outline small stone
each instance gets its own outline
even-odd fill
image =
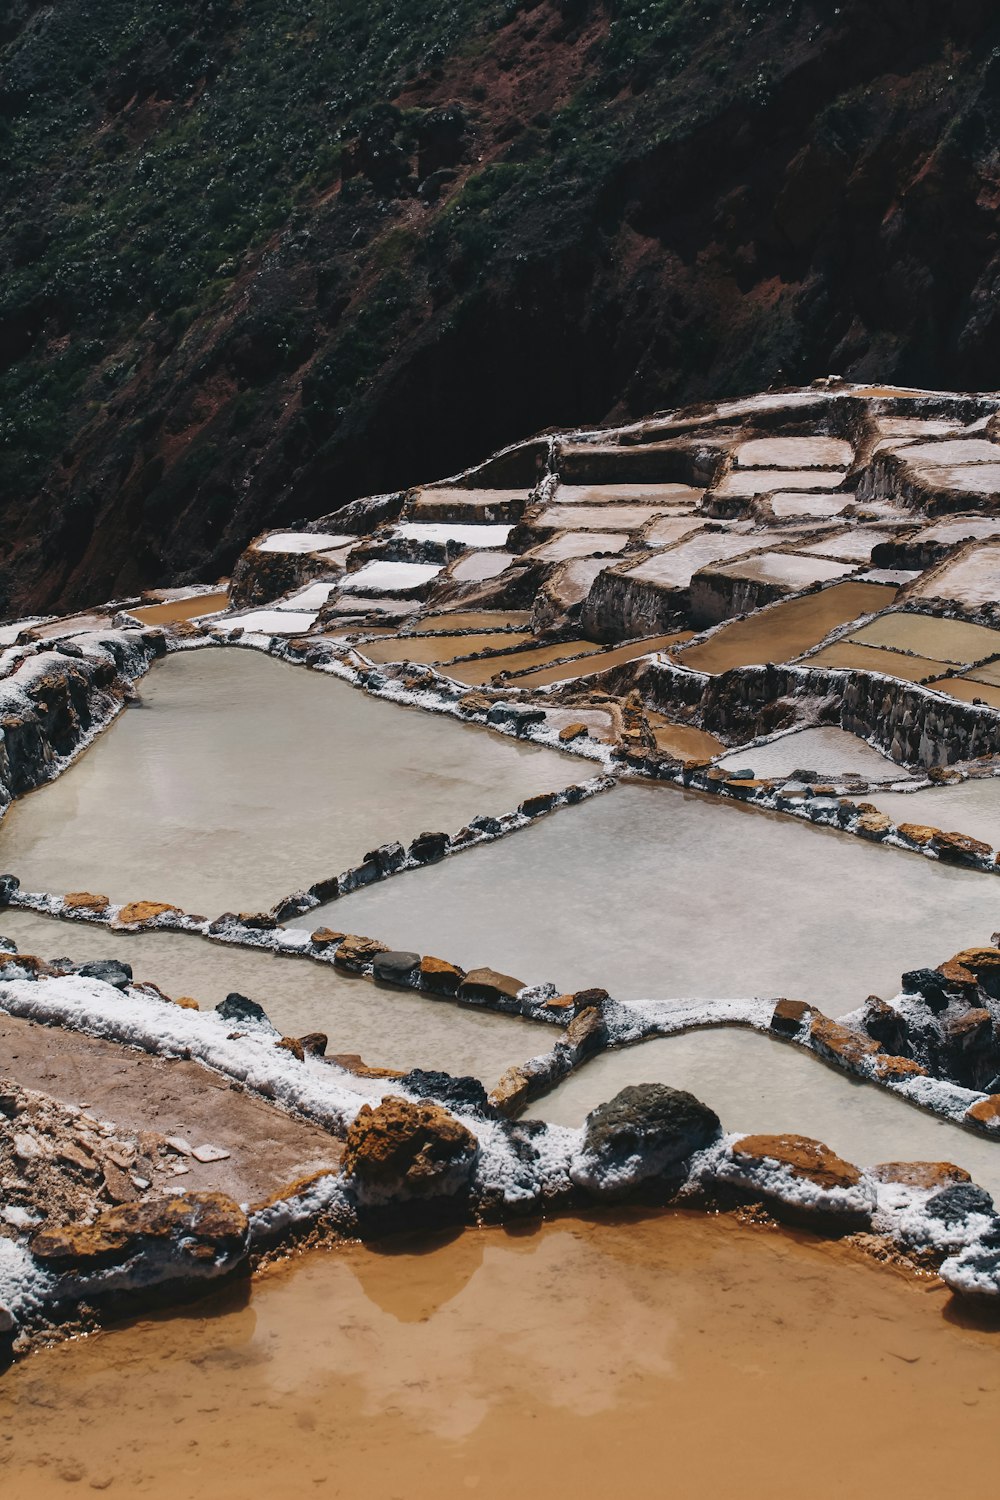
[[[372,962],[376,954],[389,951],[386,945],[366,936],[348,934],[338,947],[334,956],[334,965],[352,972],[359,972]]]
[[[450,839],[446,833],[438,832],[423,832],[416,837],[409,846],[409,855],[420,864],[424,864],[437,861],[443,857],[447,850]]]
[[[193,1149],[191,1153],[194,1159],[203,1164],[208,1164],[230,1159],[231,1153],[223,1148],[210,1144],[204,1144]]]
[[[424,956],[420,962],[420,982],[422,988],[432,993],[451,997],[456,994],[461,983],[465,977],[465,971],[460,967],[442,959],[432,956]]]
[[[328,1043],[328,1038],[326,1034],[319,1032],[312,1032],[304,1035],[298,1039],[305,1055],[322,1057],[325,1055]]]
[[[777,1001],[769,1024],[772,1031],[779,1035],[790,1037],[798,1034],[802,1027],[814,1015],[813,1008],[806,1003],[798,1000],[784,998]]]
[[[114,926],[126,926],[147,923],[166,913],[181,913],[181,909],[170,903],[151,901],[137,901],[125,904],[117,915]]]
[[[237,992],[231,992],[216,1007],[216,1013],[224,1020],[242,1024],[251,1023],[262,1023],[270,1026],[271,1024],[262,1006]]]
[[[529,1103],[529,1078],[520,1067],[514,1065],[505,1070],[495,1087],[488,1096],[488,1102],[497,1112],[509,1119],[515,1119]]]
[[[468,972],[457,990],[460,1003],[472,1005],[484,1005],[498,1010],[511,1011],[519,1009],[518,994],[524,987],[524,981],[488,968],[480,968]]]
[[[913,1059],[897,1055],[879,1054],[871,1058],[874,1076],[881,1081],[887,1081],[918,1076],[927,1076],[927,1070]]]
[[[177,1136],[170,1136],[164,1138],[163,1144],[171,1151],[177,1155],[184,1157],[190,1157],[193,1149],[188,1141],[184,1138]]]
[[[376,954],[373,960],[373,972],[376,979],[385,982],[405,986],[409,984],[419,970],[421,961],[419,954],[405,951],[388,951]]]
[[[551,810],[557,800],[555,793],[543,793],[524,799],[520,805],[519,811],[526,817],[535,818]]]
[[[343,1173],[354,1178],[361,1197],[379,1202],[388,1197],[431,1197],[450,1195],[466,1187],[479,1152],[476,1137],[447,1111],[434,1103],[414,1103],[389,1094],[376,1108],[364,1104],[347,1131]]]
[[[930,1198],[924,1206],[924,1213],[949,1224],[962,1222],[974,1213],[990,1217],[994,1215],[994,1203],[989,1193],[972,1182],[963,1182],[950,1185]]]
[[[13,1139],[14,1154],[19,1160],[27,1162],[40,1158],[46,1154],[40,1142],[34,1137],[25,1133],[16,1133]]]
[[[581,738],[589,736],[589,730],[586,724],[577,722],[565,726],[559,733],[558,737],[561,742],[565,743],[569,743]]]
[[[81,977],[98,980],[123,991],[128,988],[133,978],[131,965],[115,960],[99,960],[77,966],[75,972]]]
[[[196,1011],[200,1010],[199,1002],[195,998],[188,996],[180,996],[173,1001],[178,1007]]]
[[[129,1175],[109,1161],[104,1161],[103,1166],[104,1188],[112,1202],[118,1204],[126,1204],[135,1202],[138,1196],[137,1191]]]
[[[943,862],[976,865],[993,855],[992,845],[963,834],[952,832],[936,832],[929,846]]]
[[[927,847],[940,832],[936,827],[911,823],[902,823],[897,826],[897,832],[910,842],[922,847]]]
[[[574,1181],[603,1197],[622,1197],[643,1182],[675,1171],[690,1157],[719,1137],[721,1126],[716,1113],[690,1093],[660,1084],[630,1085],[586,1116],[582,1157],[571,1171]]]
[[[886,1162],[877,1165],[871,1169],[871,1175],[877,1180],[884,1183],[895,1183],[924,1189],[939,1188],[955,1183],[971,1181],[970,1174],[964,1169],[949,1162]]]
[[[732,1148],[733,1160],[756,1167],[767,1161],[773,1161],[786,1168],[790,1174],[807,1180],[825,1189],[854,1187],[861,1181],[861,1172],[857,1167],[844,1161],[822,1142],[795,1134],[747,1135],[738,1140]]]
[[[304,1049],[299,1039],[291,1037],[282,1037],[276,1044],[279,1049],[285,1050],[302,1063],[305,1059]]]
[[[876,811],[862,813],[857,820],[856,830],[861,836],[878,841],[884,838],[893,827],[891,819],[885,814]]]
[[[342,941],[347,934],[324,926],[314,931],[310,936],[311,943],[316,947],[323,948]]]
[[[882,1050],[880,1043],[850,1030],[836,1021],[824,1016],[814,1016],[810,1026],[810,1040],[818,1053],[829,1060],[853,1069],[862,1065],[864,1061]]]
[[[64,907],[73,910],[87,910],[97,912],[104,911],[110,904],[109,898],[105,895],[83,892],[73,892],[67,894],[63,899]]]
[[[966,1113],[967,1119],[981,1125],[985,1126],[992,1131],[1000,1131],[1000,1093],[994,1093],[970,1106]]]

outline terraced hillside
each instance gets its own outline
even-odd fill
[[[0,152],[9,188],[0,207],[0,493],[4,511],[0,609],[69,608],[159,584],[217,578],[258,531],[330,513],[357,497],[440,475],[543,425],[599,421],[830,373],[940,387],[999,387],[995,334],[997,21],[985,0],[868,4],[861,0],[448,0],[318,0],[307,9],[274,0],[68,0],[55,8],[18,0],[0,18]]]

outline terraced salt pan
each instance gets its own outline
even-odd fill
[[[306,633],[318,617],[318,608],[307,611],[276,608],[255,610],[242,614],[227,615],[220,623],[224,629],[233,630],[240,629],[249,634],[280,635],[296,635]]]
[[[893,602],[896,591],[875,585],[852,582],[837,585],[802,598],[783,601],[766,610],[727,624],[703,642],[680,653],[679,659],[694,669],[715,674],[739,666],[788,661],[819,643],[834,628],[858,617],[884,608]]]
[[[397,538],[431,542],[443,542],[450,541],[484,549],[502,547],[506,544],[511,528],[509,524],[467,524],[459,522],[402,522],[395,527],[392,534]]]
[[[643,530],[642,544],[650,548],[655,548],[668,546],[702,529],[702,523],[695,517],[664,516],[654,520]]]
[[[508,568],[515,559],[510,553],[485,551],[465,555],[452,567],[451,576],[455,581],[462,582],[482,581],[497,576]]]
[[[628,784],[498,842],[352,894],[296,925],[324,920],[377,936],[394,946],[428,949],[468,968],[488,964],[530,982],[550,980],[566,991],[601,984],[619,999],[786,995],[812,1001],[832,1015],[854,1008],[871,992],[894,996],[902,971],[937,964],[967,945],[990,941],[1000,906],[994,879],[735,803],[724,804],[671,787]]]
[[[954,831],[969,834],[994,846],[1000,846],[1000,780],[988,778],[972,780],[952,786],[932,787],[909,793],[891,792],[876,794],[867,798],[896,823],[904,822],[934,826],[949,832]]]
[[[627,571],[626,576],[670,589],[684,589],[688,587],[695,572],[709,565],[739,556],[761,546],[763,539],[759,536],[704,532],[675,546]]]
[[[873,550],[876,546],[893,540],[898,533],[887,530],[876,530],[859,527],[826,536],[814,542],[800,546],[797,550],[804,555],[830,557],[838,561],[864,563],[870,562]]]
[[[562,661],[582,654],[588,656],[602,651],[597,643],[586,640],[577,640],[492,657],[481,661],[458,665],[450,668],[447,675],[456,680],[472,685],[484,684],[501,671],[516,672],[525,671],[552,662]]]
[[[694,726],[674,722],[663,715],[647,710],[647,721],[652,729],[658,749],[684,760],[691,759],[707,761],[718,755],[725,747],[716,737]]]
[[[725,577],[746,579],[791,590],[804,589],[816,584],[842,578],[853,570],[850,566],[819,558],[808,558],[789,553],[765,552],[725,565],[712,568],[711,572]]]
[[[872,622],[853,634],[851,640],[860,644],[914,652],[957,665],[979,661],[1000,652],[1000,631],[962,621],[897,611]]]
[[[930,542],[946,545],[956,545],[965,539],[993,537],[1000,534],[1000,518],[970,516],[954,518],[938,522],[921,530],[918,539],[922,542]]]
[[[550,562],[563,561],[571,558],[588,557],[597,553],[620,553],[630,540],[628,532],[607,532],[595,533],[578,531],[564,533],[551,539],[532,549],[528,555],[532,558]]]
[[[235,990],[261,1004],[281,1034],[299,1036],[319,1030],[329,1036],[328,1054],[357,1053],[372,1067],[443,1069],[457,1075],[472,1074],[491,1087],[506,1067],[548,1050],[554,1040],[551,1027],[445,1003],[406,990],[375,985],[324,964],[216,943],[185,933],[147,932],[127,935],[96,926],[47,918],[26,910],[8,909],[0,913],[0,933],[14,940],[20,951],[47,958],[66,957],[77,963],[113,958],[131,965],[136,982],[151,980],[173,998],[192,996],[208,1010]]]
[[[753,496],[779,491],[817,490],[836,489],[844,480],[846,471],[767,469],[741,470],[732,470],[715,489],[715,494],[726,497],[740,497]]]
[[[604,507],[597,506],[589,507],[583,506],[569,507],[556,504],[548,506],[541,511],[535,522],[538,527],[549,527],[561,530],[575,527],[615,531],[621,528],[631,531],[639,528],[661,512],[657,506],[624,505]]]
[[[967,1169],[975,1181],[1000,1198],[1000,1145],[914,1108],[902,1100],[811,1058],[795,1047],[745,1029],[729,1027],[656,1039],[594,1058],[528,1111],[533,1116],[562,1126],[580,1127],[588,1112],[629,1085],[653,1081],[689,1091],[717,1111],[724,1129],[773,1134],[788,1132],[810,1136],[826,1143],[846,1160],[869,1167],[879,1162],[907,1160],[949,1161]]]
[[[1000,708],[1000,688],[961,678],[952,678],[934,684],[935,689],[967,702],[984,703],[992,707]]]
[[[565,1219],[516,1232],[500,1228],[307,1252],[256,1277],[247,1292],[224,1291],[171,1319],[154,1318],[39,1352],[6,1373],[0,1393],[7,1500],[51,1500],[72,1491],[106,1487],[150,1500],[247,1500],[287,1493],[438,1500],[471,1492],[481,1500],[508,1500],[512,1487],[587,1500],[618,1493],[627,1455],[629,1493],[642,1500],[668,1492],[680,1497],[740,1495],[741,1500],[841,1500],[849,1494],[911,1500],[978,1493],[995,1454],[996,1334],[948,1315],[945,1289],[865,1262],[852,1247],[741,1223],[733,1216],[604,1211],[594,1220]]]
[[[257,544],[257,551],[264,552],[303,554],[325,551],[357,542],[358,537],[346,534],[286,532],[272,534]]]
[[[692,632],[680,632],[674,634],[650,638],[582,659],[578,662],[568,662],[563,666],[549,666],[519,678],[517,685],[521,687],[539,687],[604,671],[651,653],[666,650],[690,638]]]
[[[445,522],[450,525],[460,522],[487,524],[512,521],[527,499],[529,488],[513,489],[468,489],[456,487],[427,487],[418,491],[414,499],[407,505],[407,520],[413,522]]]
[[[981,439],[955,439],[909,446],[906,451],[907,461],[935,465],[1000,464],[1000,446]]]
[[[552,751],[483,732],[460,722],[377,701],[331,677],[301,670],[258,653],[228,648],[177,654],[154,666],[142,685],[143,707],[128,710],[62,777],[13,804],[0,826],[0,861],[29,889],[61,892],[89,889],[118,900],[161,899],[205,915],[267,907],[283,895],[359,862],[367,851],[388,840],[409,840],[425,829],[455,831],[477,813],[511,811],[525,796],[579,779],[579,762]]]
[[[1000,661],[993,661],[969,670],[966,675],[972,681],[1000,688]]]
[[[1000,546],[986,542],[949,562],[928,575],[924,580],[914,584],[911,590],[912,597],[941,598],[955,601],[971,611],[995,604],[1000,596]],[[1000,492],[1000,469],[998,469],[996,489]]]
[[[494,651],[533,640],[531,632],[503,633],[490,632],[482,634],[419,637],[407,636],[384,639],[362,645],[358,648],[373,663],[384,663],[403,660],[433,665],[486,650]]]
[[[840,515],[856,499],[853,494],[838,495],[834,497],[827,497],[820,495],[784,492],[773,496],[770,501],[771,509],[775,517],[779,519],[798,517],[815,517],[821,519]]]
[[[1000,463],[972,463],[949,466],[924,460],[921,464],[910,463],[911,449],[907,449],[905,455],[908,464],[919,479],[939,490],[951,490],[992,496],[1000,492]]]
[[[754,439],[743,443],[735,450],[734,463],[739,467],[779,468],[798,469],[815,467],[822,468],[844,468],[853,461],[853,449],[850,443],[838,438],[809,436],[805,437],[781,437]]]
[[[441,572],[441,566],[437,564],[376,560],[366,564],[340,581],[339,587],[342,592],[365,592],[369,590],[404,593],[427,584]]]
[[[885,674],[905,681],[922,682],[926,679],[938,677],[949,670],[948,664],[928,658],[904,655],[900,652],[857,644],[842,640],[825,647],[802,660],[801,665],[812,667],[857,669]]]
[[[728,769],[749,768],[758,777],[786,776],[798,769],[814,771],[836,780],[842,773],[856,773],[873,781],[907,776],[906,771],[857,736],[834,726],[818,726],[787,734],[766,744],[734,750],[720,760],[719,764]]]
[[[481,630],[502,630],[509,627],[523,627],[530,623],[531,611],[457,611],[425,615],[416,623],[415,632],[470,629]]]
[[[315,582],[307,585],[293,594],[275,607],[280,610],[319,610],[327,601],[331,593],[339,587],[339,582]]]
[[[226,590],[167,600],[157,604],[130,609],[129,613],[147,625],[167,624],[215,613],[225,609],[229,603]]]
[[[704,496],[704,490],[681,484],[651,484],[559,485],[554,493],[557,505],[603,505],[654,504],[659,507],[689,506],[695,508]]]

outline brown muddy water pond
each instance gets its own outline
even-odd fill
[[[169,600],[162,603],[132,609],[127,612],[147,625],[174,623],[225,610],[229,601],[228,592],[223,591],[179,599]]]
[[[354,893],[294,923],[315,926],[320,920],[375,936],[392,946],[430,952],[469,968],[487,964],[532,983],[550,980],[566,991],[601,985],[618,998],[792,996],[814,1002],[832,1015],[853,1009],[870,993],[894,996],[903,971],[938,964],[965,946],[987,942],[1000,925],[1000,881],[990,875],[947,867],[918,856],[733,802],[724,804],[668,785],[623,784],[590,801],[542,819],[515,835]]]
[[[928,678],[934,678],[949,670],[948,664],[941,661],[906,655],[899,651],[857,644],[848,639],[842,639],[822,648],[797,664],[808,667],[828,668],[846,668],[881,673],[907,681],[921,682]]]
[[[136,981],[151,980],[173,998],[192,996],[209,1010],[234,990],[262,1004],[274,1025],[286,1036],[321,1031],[329,1036],[328,1054],[359,1053],[371,1067],[442,1069],[456,1075],[472,1074],[491,1087],[508,1065],[549,1050],[560,1034],[552,1026],[441,1002],[399,987],[379,986],[325,964],[212,942],[196,935],[161,932],[122,934],[99,926],[46,918],[28,910],[8,909],[0,913],[0,933],[14,940],[20,951],[48,958],[67,957],[79,963],[110,957],[131,964]]]
[[[588,1112],[633,1083],[662,1083],[689,1091],[715,1110],[726,1131],[805,1134],[826,1143],[846,1160],[862,1166],[901,1160],[949,1161],[965,1168],[978,1183],[1000,1198],[1000,1145],[920,1110],[874,1085],[862,1083],[795,1047],[745,1028],[723,1027],[652,1040],[595,1057],[527,1111],[530,1116],[569,1127],[581,1127]]]
[[[886,1500],[933,1500],[981,1490],[1000,1453],[996,1422],[999,1335],[942,1315],[950,1304],[944,1288],[862,1260],[852,1247],[718,1217],[675,1211],[646,1216],[624,1212],[509,1231],[486,1228],[431,1242],[414,1239],[310,1252],[264,1273],[249,1290],[229,1290],[190,1308],[35,1354],[0,1377],[0,1480],[5,1500],[51,1500],[95,1489],[153,1500],[238,1500],[319,1494],[350,1500],[437,1500],[454,1497],[602,1500],[625,1491],[636,1500],[693,1500],[738,1494],[745,1500],[833,1500],[868,1493]]]
[[[518,677],[517,687],[537,687],[606,671],[615,666],[623,664],[653,652],[666,650],[690,638],[691,632],[681,632],[668,635],[648,638],[588,656],[578,661],[571,661],[563,665],[548,666]]]
[[[980,661],[1000,652],[1000,631],[954,619],[932,617],[914,613],[896,612],[868,624],[851,637],[852,641],[865,645],[913,652],[934,659],[958,665]]]
[[[727,624],[702,643],[686,649],[678,658],[695,670],[716,674],[737,666],[789,661],[819,643],[834,627],[885,608],[893,602],[896,590],[883,586],[858,583],[843,583],[800,598],[786,601],[744,619]]]
[[[59,892],[88,889],[118,900],[168,900],[200,915],[268,907],[281,896],[361,861],[367,851],[390,839],[406,842],[424,829],[455,831],[476,814],[512,811],[525,796],[580,780],[580,762],[556,752],[484,732],[447,718],[375,700],[342,682],[244,649],[208,649],[174,655],[153,667],[141,686],[143,705],[128,709],[66,773],[12,805],[0,826],[0,860],[29,889]]]
[[[402,636],[361,645],[358,649],[373,663],[384,663],[403,660],[418,663],[437,664],[484,651],[496,651],[531,641],[533,637],[530,632],[504,633],[486,632],[466,635],[443,635],[422,637]]]
[[[601,652],[601,646],[597,642],[581,639],[566,641],[548,646],[524,650],[475,662],[460,664],[450,669],[447,675],[454,680],[473,685],[487,684],[500,671],[521,672],[550,663]]]

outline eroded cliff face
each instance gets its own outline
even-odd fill
[[[995,339],[997,24],[985,0],[930,4],[667,0],[639,11],[633,0],[340,5],[287,15],[275,2],[88,6],[73,0],[53,11],[21,3],[5,19],[1,149],[13,187],[0,220],[4,537],[0,608],[72,605],[158,583],[218,577],[262,527],[325,514],[354,498],[442,474],[542,425],[592,421],[829,373],[964,388],[1000,386]]]

